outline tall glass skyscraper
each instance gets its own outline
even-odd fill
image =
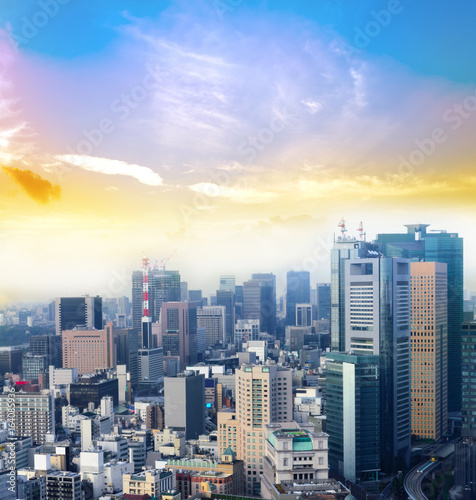
[[[388,257],[400,257],[431,262],[447,263],[448,337],[448,412],[457,412],[461,410],[461,325],[463,321],[463,238],[459,237],[457,233],[449,233],[445,230],[435,231],[427,231],[429,224],[408,224],[406,233],[378,234],[375,243],[381,244],[381,252]]]
[[[299,304],[310,303],[310,275],[309,271],[288,271],[287,276],[286,303],[286,325],[291,326],[296,326],[296,305]]]

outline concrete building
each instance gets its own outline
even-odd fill
[[[310,303],[303,304],[301,303],[296,304],[295,317],[295,325],[298,327],[312,327],[312,304]]]
[[[141,385],[146,384],[156,384],[163,379],[164,374],[163,371],[163,350],[162,346],[157,348],[147,349],[138,349],[139,371],[139,382]]]
[[[265,430],[266,423],[285,422],[292,419],[292,376],[291,371],[272,365],[255,366],[243,365],[240,370],[236,370],[236,412],[217,412],[219,453],[221,454],[229,447],[237,453],[237,458],[244,461],[245,465],[246,486],[245,490],[247,494],[257,495],[260,490],[260,475],[263,471],[263,459],[266,435]]]
[[[48,372],[48,360],[47,356],[43,355],[33,355],[28,353],[23,356],[22,363],[22,372],[24,380],[36,380],[40,381]]]
[[[411,430],[413,435],[421,439],[439,440],[446,434],[448,415],[447,411],[448,399],[447,349],[448,345],[447,326],[447,264],[432,262],[411,262],[412,305],[411,324],[411,339],[412,343],[411,356],[412,361],[411,370],[412,377],[411,390],[412,407],[411,412],[412,425]]]
[[[185,436],[184,432],[173,430],[169,428],[165,428],[163,431],[153,430],[154,442],[154,450],[160,452],[164,456],[170,456],[183,457],[185,454]]]
[[[143,495],[147,494],[151,497],[158,497],[163,493],[175,489],[176,485],[175,476],[174,472],[166,469],[160,470],[154,469],[150,469],[134,474],[125,474],[123,477],[123,492],[126,494]]]
[[[44,444],[46,440],[46,435],[54,432],[54,399],[52,394],[49,390],[45,390],[39,393],[16,392],[14,399],[14,416],[15,428],[18,436],[32,436],[34,444]],[[7,392],[0,394],[0,420],[8,421],[11,417],[11,398]]]
[[[301,482],[311,482],[315,480],[328,479],[328,452],[328,435],[324,433],[314,434],[313,426],[299,425],[294,422],[288,423],[272,424],[266,425],[266,451],[263,458],[264,462],[263,474],[261,476],[261,494],[262,498],[272,499],[271,491],[274,485],[278,485],[282,483]]]
[[[55,387],[53,386],[69,385],[72,383],[77,381],[78,377],[78,368],[55,368],[52,364],[49,367],[49,386],[51,390]]]
[[[80,375],[84,374],[93,373],[98,369],[115,368],[116,364],[114,338],[114,330],[113,323],[108,323],[103,330],[65,330],[62,332],[63,344],[63,368],[77,368]]]
[[[235,348],[239,351],[241,351],[248,341],[254,341],[259,340],[260,326],[260,319],[240,319],[236,321],[235,327],[234,342]]]
[[[176,377],[165,377],[164,382],[164,390],[165,426],[177,430],[184,432],[186,439],[197,439],[199,435],[203,434],[205,430],[205,377],[202,375],[198,375],[191,371],[186,371]]]
[[[195,303],[187,302],[164,302],[161,304],[160,327],[158,338],[158,347],[162,347],[164,358],[179,356],[182,370],[188,364],[195,364],[197,361],[197,308]]]
[[[256,355],[257,362],[261,363],[265,363],[268,357],[267,341],[257,341],[249,340],[246,344],[246,351],[250,352],[254,352]]]
[[[205,347],[211,347],[220,344],[225,345],[225,306],[207,306],[197,310],[197,328],[204,327],[205,329]]]
[[[81,500],[81,477],[79,473],[60,471],[48,472],[46,479],[47,500]]]
[[[232,343],[234,336],[235,314],[235,307],[234,286],[233,289],[223,289],[217,290],[216,295],[216,306],[220,306],[225,308],[225,329],[224,344]]]

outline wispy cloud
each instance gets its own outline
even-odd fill
[[[2,169],[8,175],[26,192],[28,196],[37,202],[42,204],[46,204],[55,199],[60,199],[61,193],[61,187],[53,184],[30,170],[23,170],[16,168],[3,166]]]
[[[94,157],[85,155],[57,155],[56,158],[58,160],[91,172],[99,173],[107,175],[120,175],[132,177],[141,183],[152,186],[158,186],[164,184],[161,176],[148,167],[135,164],[130,164],[123,161],[105,158]]]

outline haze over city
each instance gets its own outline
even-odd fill
[[[314,282],[329,279],[329,249],[340,218],[345,215],[350,235],[362,219],[369,240],[380,232],[403,232],[405,223],[429,223],[431,228],[458,232],[465,240],[465,288],[476,290],[476,269],[470,250],[476,243],[472,226],[475,188],[473,135],[476,105],[474,86],[476,71],[469,62],[475,45],[472,24],[475,6],[403,1],[388,2],[271,2],[192,1],[188,2],[61,2],[46,10],[36,3],[2,2],[0,69],[0,163],[0,264],[2,301],[41,300],[64,294],[101,293],[116,275],[130,276],[144,254],[158,260],[174,255],[166,266],[179,270],[186,281],[212,294],[220,274],[233,272],[243,281],[253,272],[268,271],[282,277],[288,269],[308,266]],[[129,294],[129,282],[120,293]]]

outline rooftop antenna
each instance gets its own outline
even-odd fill
[[[341,238],[344,239],[345,239],[345,233],[347,230],[345,226],[345,221],[344,217],[342,217],[338,225],[338,226],[341,230]]]
[[[365,241],[365,239],[366,233],[364,232],[363,223],[362,221],[361,221],[357,230],[359,234],[360,239],[361,241]]]

